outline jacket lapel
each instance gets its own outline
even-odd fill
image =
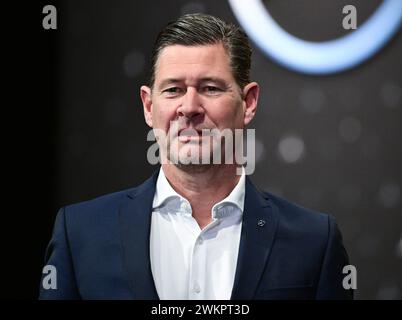
[[[268,260],[270,251],[273,243],[278,222],[277,208],[269,199],[269,198],[258,191],[247,176],[246,182],[245,205],[244,209],[242,227],[240,244],[236,271],[233,289],[231,299],[236,300],[242,299],[246,300],[253,299],[263,272]]]
[[[149,245],[150,243],[150,233],[152,206],[156,182],[159,170],[150,178],[132,192],[128,194],[126,199],[120,208],[119,219],[122,237],[122,247],[124,267],[129,279],[131,289],[133,290],[134,299],[151,300],[159,299],[155,286],[151,270]]]

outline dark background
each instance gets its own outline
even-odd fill
[[[7,209],[7,216],[12,216],[14,224],[5,230],[7,254],[11,265],[4,274],[3,282],[10,287],[2,292],[5,297],[36,299],[46,245],[50,238],[55,215],[60,207],[137,185],[146,179],[155,168],[147,163],[146,150],[151,143],[146,141],[148,129],[144,121],[138,88],[147,81],[150,53],[156,34],[169,21],[184,13],[203,12],[237,23],[227,1],[173,1],[85,0],[39,2],[31,7],[29,24],[40,36],[34,41],[25,29],[13,40],[18,47],[15,79],[24,89],[15,94],[12,105],[22,136],[11,146],[16,158],[9,158],[13,180],[9,199],[12,210]],[[329,76],[308,76],[292,72],[274,63],[254,46],[252,76],[262,87],[258,113],[251,126],[256,129],[257,145],[257,165],[252,180],[260,187],[307,207],[334,215],[339,223],[351,261],[358,269],[356,299],[402,299],[402,76],[401,72],[402,36],[400,31],[375,57],[352,70]],[[273,0],[264,1],[271,14],[290,33],[306,40],[325,41],[349,33],[342,26],[342,7],[348,4],[356,5],[359,27],[375,10],[382,1],[347,0]],[[54,4],[58,11],[58,30],[42,30],[42,9],[45,4]]]

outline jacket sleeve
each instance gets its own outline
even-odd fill
[[[343,273],[343,268],[347,265],[349,265],[349,261],[347,253],[342,242],[342,236],[335,220],[332,216],[329,216],[328,225],[329,230],[328,233],[328,240],[325,254],[323,260],[317,291],[316,299],[323,300],[353,300],[353,289],[345,289],[343,286],[343,279],[348,275]]]
[[[65,208],[59,210],[56,218],[52,237],[45,254],[45,265],[42,276],[40,283],[40,290],[39,299],[41,300],[60,299],[80,299],[79,292],[77,286],[69,243],[66,226]],[[50,273],[55,271],[53,279],[49,278]],[[51,281],[52,286],[48,286]]]

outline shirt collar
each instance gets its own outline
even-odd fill
[[[218,219],[223,218],[229,215],[234,211],[240,211],[241,214],[244,210],[245,188],[245,170],[242,166],[242,172],[240,178],[238,182],[234,188],[227,197],[215,204],[212,208],[212,217]],[[161,166],[158,176],[156,185],[156,189],[153,202],[153,209],[162,206],[166,202],[173,199],[180,200],[181,203],[185,203],[190,204],[189,201],[175,191],[170,184],[165,175]],[[232,210],[236,208],[240,210]]]
[[[154,194],[153,207],[154,209],[160,206],[166,201],[169,199],[175,198],[179,198],[181,200],[187,201],[187,200],[176,192],[172,187],[167,179],[165,175],[162,166],[159,171],[159,174],[157,179],[155,195]]]

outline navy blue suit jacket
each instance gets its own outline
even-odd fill
[[[151,271],[149,244],[152,206],[158,171],[152,177],[136,188],[111,194],[89,201],[64,207],[58,212],[52,237],[46,252],[45,263],[57,267],[57,289],[44,289],[41,280],[40,289],[40,299],[158,299]],[[351,290],[345,290],[342,285],[344,275],[341,271],[348,262],[347,254],[342,243],[342,238],[334,218],[326,214],[316,213],[268,193],[259,192],[247,177],[246,180],[245,204],[239,251],[234,285],[230,299],[351,299],[353,295]],[[258,224],[258,220],[265,220],[265,225]]]

